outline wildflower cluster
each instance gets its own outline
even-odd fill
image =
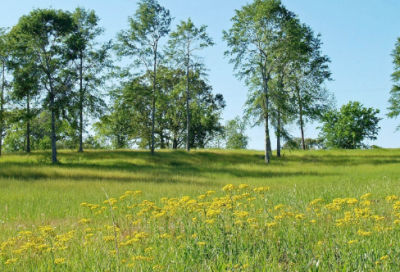
[[[237,185],[227,184],[220,192],[208,191],[196,197],[162,198],[155,201],[144,199],[142,191],[127,191],[118,198],[110,198],[99,204],[80,203],[83,216],[67,231],[62,232],[51,226],[36,227],[31,230],[23,230],[0,244],[0,260],[4,269],[15,270],[19,267],[34,263],[42,267],[49,263],[57,267],[68,267],[72,270],[86,269],[75,260],[83,258],[96,260],[96,268],[125,271],[153,271],[178,270],[184,267],[192,267],[196,270],[235,271],[253,271],[268,267],[289,270],[303,260],[307,266],[321,266],[325,270],[335,270],[342,265],[351,263],[350,256],[364,256],[363,270],[369,268],[380,270],[388,269],[399,250],[396,243],[399,237],[400,223],[400,203],[397,196],[390,196],[385,199],[374,199],[371,193],[365,194],[358,198],[335,198],[330,203],[321,198],[311,200],[308,204],[294,203],[275,203],[270,200],[270,188],[266,187],[251,188],[246,184]],[[382,253],[379,257],[375,253],[379,248]]]

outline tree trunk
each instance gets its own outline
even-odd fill
[[[270,163],[270,156],[271,144],[269,132],[269,105],[268,86],[268,80],[265,74],[263,74],[264,87],[265,105],[264,121],[265,123],[265,162],[266,164]]]
[[[302,150],[306,150],[304,135],[304,126],[303,121],[302,114],[300,111],[300,124],[301,132],[302,146]]]
[[[188,55],[187,66],[187,76],[186,74],[187,80],[187,97],[186,101],[187,111],[187,133],[186,146],[188,153],[190,150],[190,113],[189,102],[190,98],[189,91],[189,57]]]
[[[0,157],[2,154],[2,142],[3,138],[4,120],[4,98],[5,80],[5,65],[6,64],[2,63],[2,85],[0,101]]]
[[[302,146],[302,150],[306,150],[305,144],[304,133],[304,123],[303,119],[302,104],[300,95],[300,91],[298,87],[299,86],[296,86],[296,90],[298,98],[299,112],[299,118],[301,133]]]
[[[79,105],[79,113],[80,117],[79,130],[79,148],[78,152],[83,152],[83,98],[83,58],[81,53],[80,60],[80,65],[79,70],[80,76],[79,74],[80,83],[79,100],[80,98]]]
[[[281,137],[281,119],[280,110],[278,109],[277,126],[277,157],[281,157],[281,141],[280,143]]]
[[[51,115],[51,135],[52,161],[53,164],[57,163],[57,156],[56,141],[56,137],[55,118],[55,114],[54,103],[55,105],[54,99],[54,95],[52,90],[50,96]]]
[[[152,108],[152,124],[151,143],[151,155],[154,155],[155,149],[155,134],[155,104],[156,86],[156,73],[157,55],[157,50],[155,50],[154,57],[153,77],[153,89]]]
[[[26,152],[30,153],[31,152],[30,141],[30,98],[29,93],[28,91],[27,98],[27,123],[26,140]]]
[[[56,136],[55,117],[55,99],[54,88],[52,80],[50,75],[48,73],[48,77],[50,86],[50,99],[51,119],[51,139],[52,159],[52,163],[55,164],[57,163],[57,159]]]

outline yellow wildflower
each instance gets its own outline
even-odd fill
[[[54,260],[54,264],[64,264],[65,262],[65,258],[58,258]]]

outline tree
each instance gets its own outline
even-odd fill
[[[28,52],[34,55],[40,71],[40,81],[46,91],[46,96],[44,100],[44,106],[48,108],[51,113],[51,137],[52,163],[57,163],[57,149],[56,144],[57,140],[56,117],[59,117],[65,110],[65,104],[68,99],[68,95],[72,88],[74,76],[72,66],[76,55],[73,49],[71,36],[76,30],[76,26],[70,13],[61,10],[47,9],[35,9],[28,15],[21,17],[17,25],[12,29],[11,33],[15,43],[20,44],[24,48],[28,48]]]
[[[13,75],[13,87],[10,93],[10,97],[14,104],[15,108],[12,115],[11,122],[24,122],[26,126],[25,143],[25,151],[29,153],[31,150],[31,123],[33,118],[39,114],[40,109],[36,107],[42,86],[40,84],[40,69],[33,53],[29,48],[20,44],[10,44],[12,56],[8,66]],[[14,42],[18,41],[12,40]]]
[[[14,80],[13,81],[13,92],[11,93],[11,97],[19,107],[23,107],[26,109],[16,111],[13,120],[16,121],[22,120],[26,125],[26,144],[25,151],[29,153],[31,150],[31,143],[30,139],[31,135],[31,122],[34,117],[41,111],[34,106],[37,99],[40,91],[39,78],[39,71],[37,68],[36,63],[28,60],[28,63],[22,63],[22,65],[17,64],[14,68],[13,73]]]
[[[306,138],[305,141],[306,150],[319,149],[325,149],[324,143],[324,139],[322,138],[313,139],[311,138]],[[303,143],[302,138],[296,138],[298,137],[285,141],[287,142],[283,145],[283,149],[294,150],[298,150],[303,149]]]
[[[400,38],[398,38],[395,48],[392,53],[394,67],[395,69],[391,76],[394,83],[394,84],[390,92],[391,94],[389,101],[390,106],[388,107],[389,113],[386,115],[390,118],[395,118],[399,116],[400,116]],[[396,130],[400,130],[400,125],[398,125]]]
[[[228,121],[227,122],[225,126],[225,132],[226,148],[229,149],[246,149],[248,145],[249,139],[249,138],[245,133],[245,132],[247,125],[245,121],[243,120],[238,116],[233,119]]]
[[[199,58],[194,53],[194,51],[201,50],[214,44],[212,40],[206,32],[207,26],[203,25],[197,29],[189,17],[188,22],[181,21],[176,30],[170,34],[171,39],[168,41],[169,47],[169,53],[172,59],[179,65],[184,64],[186,71],[186,108],[187,112],[186,145],[187,151],[190,151],[190,103],[190,86],[189,81],[190,69],[198,64],[194,61]]]
[[[0,93],[0,148],[0,156],[1,156],[5,125],[5,116],[6,118],[5,110],[5,106],[6,102],[5,97],[5,92],[8,87],[8,83],[6,77],[7,66],[9,59],[8,55],[9,55],[8,39],[6,29],[0,28]]]
[[[119,33],[117,37],[118,41],[115,48],[119,56],[125,56],[135,58],[134,64],[138,66],[144,66],[147,74],[152,72],[152,77],[151,81],[153,89],[152,98],[152,102],[151,125],[152,129],[151,134],[151,154],[154,155],[155,114],[156,94],[156,87],[157,69],[161,59],[161,55],[158,49],[160,40],[161,38],[166,36],[170,31],[171,18],[169,10],[168,10],[163,7],[155,0],[141,0],[138,4],[138,8],[134,16],[128,18],[130,26],[129,30],[124,30]]]
[[[342,106],[339,111],[331,111],[325,114],[322,119],[323,123],[322,129],[320,137],[325,139],[325,144],[327,148],[334,148],[353,149],[366,147],[367,145],[362,142],[366,139],[373,140],[377,140],[376,136],[381,128],[378,125],[379,121],[383,119],[376,116],[380,111],[377,109],[363,107],[362,103],[356,102],[350,102],[347,104]]]
[[[77,7],[72,15],[77,26],[77,30],[74,34],[74,49],[77,53],[77,58],[75,63],[77,72],[77,80],[79,84],[77,95],[75,97],[77,101],[71,101],[78,112],[79,119],[78,123],[79,137],[79,152],[83,152],[83,142],[84,120],[83,115],[87,116],[90,115],[97,117],[101,115],[102,111],[106,108],[106,104],[102,97],[101,88],[105,82],[105,76],[102,74],[106,68],[109,68],[111,64],[109,53],[111,46],[111,42],[100,44],[95,41],[98,36],[104,33],[104,29],[98,26],[99,18],[93,10],[87,10]]]
[[[254,3],[243,6],[241,10],[236,10],[236,15],[232,18],[233,24],[232,29],[223,32],[223,38],[231,49],[224,54],[231,57],[230,62],[234,64],[234,70],[236,70],[236,76],[240,79],[246,78],[246,84],[254,83],[254,78],[260,83],[260,88],[263,94],[262,101],[261,113],[263,117],[265,132],[265,162],[269,164],[270,160],[271,147],[269,127],[270,109],[270,96],[268,84],[282,56],[281,50],[286,49],[283,45],[284,37],[284,25],[289,22],[295,20],[294,14],[290,12],[283,6],[279,0],[255,0]]]
[[[330,61],[329,57],[321,54],[321,47],[322,43],[320,39],[320,35],[314,36],[312,30],[305,27],[308,46],[310,50],[303,56],[298,57],[294,62],[288,79],[292,88],[292,98],[291,100],[295,102],[297,117],[298,115],[298,123],[300,127],[302,143],[302,149],[306,150],[304,130],[305,123],[309,121],[312,122],[319,119],[334,106],[334,96],[325,88],[324,83],[327,80],[331,80],[331,73],[328,64]]]
[[[96,125],[98,132],[109,142],[115,143],[113,147],[121,148],[134,145],[140,148],[148,148],[151,144],[151,124],[150,120],[152,100],[151,96],[152,88],[147,83],[148,75],[141,75],[127,82],[122,82],[120,87],[111,92],[113,105],[110,114],[102,117]],[[172,69],[161,66],[158,70],[156,99],[157,111],[155,117],[155,147],[160,148],[180,148],[186,144],[186,87],[186,72],[181,69]],[[223,127],[219,124],[222,109],[226,106],[222,94],[213,95],[211,86],[195,72],[190,71],[190,94],[192,98],[190,104],[192,115],[190,137],[190,148],[204,148]]]

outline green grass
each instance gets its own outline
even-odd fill
[[[194,198],[210,190],[215,190],[219,196],[225,196],[221,188],[227,184],[247,184],[252,188],[263,186],[271,187],[266,202],[257,202],[257,207],[272,208],[276,205],[283,204],[295,211],[304,211],[310,201],[320,198],[327,204],[336,198],[352,197],[357,198],[366,193],[372,193],[374,203],[385,203],[384,198],[389,195],[400,195],[400,149],[379,149],[375,150],[311,151],[285,152],[281,158],[274,157],[271,164],[265,166],[262,152],[245,151],[202,150],[189,153],[182,151],[160,151],[153,157],[146,151],[88,151],[81,153],[66,151],[59,152],[60,165],[47,164],[50,152],[35,152],[29,155],[23,154],[10,154],[0,157],[0,243],[17,235],[18,231],[27,230],[35,231],[38,226],[51,225],[62,233],[74,229],[79,229],[78,221],[91,215],[87,210],[79,206],[81,202],[102,204],[106,197],[103,190],[111,197],[117,198],[126,192],[140,190],[144,193],[140,200],[155,201],[159,206],[161,197],[167,198],[188,196]],[[374,264],[375,260],[385,252],[386,248],[363,266],[360,257],[355,256],[345,261],[323,266],[324,260],[319,266],[307,266],[307,262],[316,263],[316,259],[300,262],[296,256],[286,253],[280,256],[279,249],[264,256],[276,254],[270,261],[271,267],[265,270],[337,270],[343,267],[345,271],[374,269],[381,270],[397,270],[400,266],[399,260],[394,261],[399,255],[389,254],[392,261],[385,266],[377,268]],[[217,255],[215,262],[204,262],[209,256],[199,254],[195,259],[181,256],[174,261],[178,262],[184,260],[197,270],[218,269],[231,269],[228,264],[236,261]],[[71,264],[75,259],[67,266],[41,266],[44,272],[51,267],[55,270],[71,270],[83,268]],[[164,270],[184,270],[184,264],[165,265],[174,258],[170,256],[165,259]],[[106,263],[99,267],[89,266],[85,270],[128,269]],[[384,214],[393,221],[394,215],[389,215],[389,206],[377,206],[375,210]],[[128,224],[124,225],[125,215],[121,212],[115,220],[126,229],[133,228]],[[250,253],[246,249],[246,240],[242,240],[243,251],[238,252],[237,260]],[[113,224],[110,215],[97,219],[99,224]],[[309,240],[314,240],[323,235],[325,225],[319,230],[314,230],[316,237]],[[301,233],[287,225],[287,230],[298,238]],[[215,229],[215,239],[224,239],[225,236]],[[288,246],[299,248],[301,243],[288,241]],[[102,255],[98,252],[85,261],[90,262]],[[325,253],[333,255],[324,262],[332,262],[336,254],[332,251]],[[254,264],[250,264],[250,271],[261,269]],[[144,270],[153,269],[152,265],[139,268]],[[373,242],[368,250],[374,250],[375,245]],[[343,218],[343,211],[339,214],[335,218]],[[236,270],[247,270],[242,266],[238,266]],[[358,264],[353,267],[351,259]],[[12,269],[9,265],[3,269]]]

